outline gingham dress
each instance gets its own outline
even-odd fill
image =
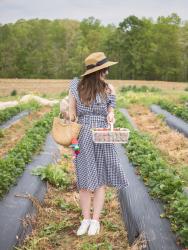
[[[93,191],[97,188],[103,185],[117,187],[118,189],[128,187],[129,184],[124,172],[121,167],[116,148],[116,144],[110,143],[94,143],[92,139],[92,133],[90,129],[93,127],[108,127],[107,116],[107,111],[108,105],[115,107],[115,95],[109,94],[107,100],[104,102],[102,102],[100,96],[97,94],[96,98],[92,105],[88,107],[81,103],[77,89],[77,87],[79,80],[78,78],[74,78],[70,83],[69,88],[71,93],[76,99],[76,105],[78,120],[82,125],[78,140],[78,143],[80,147],[80,152],[77,156],[73,161],[75,167],[77,180],[77,190],[84,189],[88,190]]]

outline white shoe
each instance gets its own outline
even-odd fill
[[[80,226],[77,231],[77,235],[82,235],[86,233],[90,225],[91,219],[83,219]]]
[[[90,223],[90,226],[88,231],[88,235],[92,235],[99,234],[100,228],[100,224],[98,220],[92,219]]]

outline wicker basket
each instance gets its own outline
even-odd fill
[[[94,142],[97,143],[126,143],[128,142],[129,134],[130,130],[126,128],[113,128],[113,123],[110,123],[110,128],[93,128],[91,129],[92,133],[92,137]]]
[[[80,130],[82,125],[76,122],[68,122],[60,118],[60,113],[58,117],[54,117],[53,122],[52,130],[51,132],[54,139],[58,144],[65,146],[70,146],[73,138],[78,138],[79,136]]]

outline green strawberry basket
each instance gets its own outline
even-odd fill
[[[113,127],[113,123],[110,123],[110,127],[108,128],[93,128],[91,129],[92,133],[92,136],[94,143],[126,143],[128,142],[130,130],[126,128],[115,128]]]

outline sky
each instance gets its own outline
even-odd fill
[[[35,18],[56,19],[65,19],[65,18],[77,20],[82,20],[91,16],[92,16],[100,20],[103,25],[112,24],[112,23],[116,25],[124,19],[130,15],[135,15],[140,18],[144,17],[156,19],[159,16],[167,16],[174,12],[178,14],[182,20],[188,20],[188,0],[0,0],[0,23],[2,24],[15,22],[20,19],[31,19]]]

